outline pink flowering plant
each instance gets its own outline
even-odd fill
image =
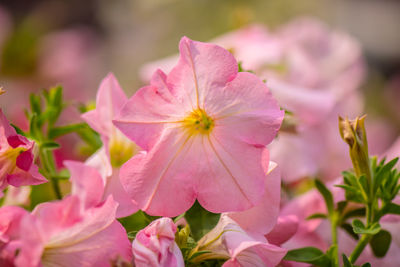
[[[358,101],[359,93],[357,89],[364,72],[359,46],[353,39],[341,33],[332,33],[314,21],[302,20],[300,31],[291,24],[275,33],[257,26],[242,29],[215,40],[218,44],[198,42],[183,36],[179,44],[179,58],[173,57],[161,64],[166,71],[155,69],[146,85],[128,99],[113,73],[108,74],[99,86],[95,107],[83,104],[77,107],[81,121],[73,124],[62,124],[61,115],[71,105],[63,99],[63,88],[59,86],[29,96],[30,108],[25,111],[30,126],[24,130],[9,122],[0,109],[0,266],[114,266],[278,266],[365,267],[384,262],[385,256],[389,259],[385,266],[397,266],[400,249],[398,227],[400,208],[398,194],[400,189],[397,159],[370,156],[364,116],[351,120],[339,117],[339,128],[336,119],[338,115],[351,116],[359,112],[359,108],[350,111],[344,95],[349,94]],[[61,139],[72,134],[79,136],[79,143],[69,145],[80,149],[82,158],[59,157],[57,152],[64,150]],[[54,195],[41,195],[47,183]],[[394,146],[387,155],[398,154],[398,146]],[[338,42],[344,45],[339,51],[334,49]],[[0,88],[0,95],[7,94],[7,89]],[[319,52],[321,42],[327,46]]]

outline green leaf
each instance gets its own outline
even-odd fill
[[[400,205],[394,203],[391,203],[387,204],[387,205],[385,209],[385,214],[393,214],[400,215]]]
[[[328,213],[330,215],[332,215],[334,211],[334,204],[333,197],[331,193],[327,188],[320,180],[316,179],[315,181],[315,185],[318,191],[320,192],[324,199],[327,207]]]
[[[29,97],[30,103],[30,105],[32,113],[36,113],[38,115],[42,114],[41,113],[41,99],[39,95],[35,95],[34,93],[31,93]]]
[[[352,267],[354,266],[350,261],[345,254],[342,254],[343,261],[344,267]]]
[[[185,217],[190,227],[191,232],[193,237],[196,241],[198,240],[216,226],[220,218],[220,214],[212,213],[206,210],[196,201],[192,207],[186,212]]]
[[[346,207],[348,203],[347,201],[339,201],[337,204],[337,210],[340,215],[344,210]]]
[[[371,264],[370,263],[366,263],[361,266],[362,267],[371,267]]]
[[[389,232],[385,230],[380,230],[376,235],[372,236],[372,237],[369,243],[373,252],[376,257],[381,258],[385,256],[390,247],[391,242],[392,238],[390,233]]]
[[[343,215],[342,221],[345,221],[350,218],[355,217],[364,217],[366,214],[366,209],[364,208],[356,208],[358,209],[353,209],[349,211],[344,214]]]
[[[29,136],[36,140],[39,140],[40,142],[41,137],[42,137],[40,128],[38,124],[38,118],[36,113],[33,113],[30,119],[29,126]]]
[[[348,234],[356,240],[360,239],[359,238],[358,234],[354,233],[353,228],[350,224],[346,223],[343,224],[339,226],[341,227],[341,228],[345,230]]]
[[[336,245],[331,245],[329,249],[327,250],[326,254],[328,258],[329,258],[331,262],[331,266],[338,266],[338,260],[336,255],[338,255],[338,246]]]
[[[298,249],[292,250],[291,250],[285,255],[284,260],[299,262],[309,263],[314,265],[317,266],[326,267],[331,265],[331,261],[328,256],[326,256],[323,252],[318,249],[314,247],[306,247]]]
[[[101,147],[102,146],[102,142],[98,133],[93,130],[86,124],[85,123],[85,127],[83,127],[77,131],[77,133],[83,141],[87,144],[95,151]]]
[[[44,149],[51,150],[56,149],[60,147],[60,144],[56,142],[52,141],[48,141],[41,143],[40,146],[43,150]]]
[[[25,136],[27,135],[17,126],[11,123],[10,124],[15,130],[17,134]]]
[[[392,170],[398,161],[398,158],[396,158],[394,159],[382,166],[377,167],[377,172],[374,176],[374,186],[373,188],[375,193],[377,191],[383,180],[389,176]],[[383,164],[384,160],[380,163]]]
[[[363,222],[357,219],[354,219],[352,223],[354,233],[359,234],[369,234],[373,235],[377,234],[380,230],[381,229],[379,223],[375,223],[370,226],[371,227],[366,228],[363,223]]]
[[[79,123],[77,124],[73,124],[57,127],[51,128],[49,131],[48,135],[50,139],[54,139],[56,138],[70,133],[79,131],[85,128],[87,124],[83,123]]]
[[[49,91],[49,98],[48,96],[49,103],[47,104],[51,105],[56,106],[61,106],[62,104],[62,100],[63,90],[62,86],[58,86],[51,88]]]
[[[317,219],[326,219],[327,217],[327,215],[325,214],[320,213],[317,213],[313,214],[307,217],[306,220]]]

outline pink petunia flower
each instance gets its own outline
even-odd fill
[[[105,189],[104,196],[112,195],[119,204],[117,212],[117,217],[123,217],[131,214],[138,210],[136,203],[133,202],[128,194],[122,186],[119,177],[120,166],[141,150],[134,142],[133,142],[126,137],[113,125],[112,120],[115,115],[127,101],[127,97],[120,86],[114,75],[110,73],[102,82],[97,93],[96,109],[87,112],[81,116],[89,125],[99,133],[103,142],[103,147],[88,159],[86,163],[91,166],[95,167],[101,173]]]
[[[322,22],[312,18],[300,18],[292,21],[272,32],[263,25],[250,25],[215,38],[212,42],[222,46],[230,51],[242,64],[243,69],[253,71],[265,80],[273,95],[277,99],[280,106],[293,113],[294,118],[295,132],[281,132],[276,140],[269,146],[271,159],[277,162],[282,168],[282,178],[286,183],[294,182],[303,178],[318,175],[323,179],[327,180],[336,178],[343,169],[349,168],[351,164],[345,155],[347,148],[337,133],[337,115],[358,116],[363,107],[361,94],[358,90],[363,80],[365,72],[365,66],[360,45],[356,40],[347,34],[338,30],[332,30]],[[159,66],[163,71],[169,71],[178,60],[176,56],[147,64],[141,69],[141,77],[148,82],[151,73]]]
[[[20,228],[20,236],[18,240],[18,245],[19,253],[14,262],[15,266],[33,267],[40,266],[51,266],[62,264],[69,266],[110,266],[110,262],[120,257],[127,261],[131,260],[130,246],[128,238],[125,230],[120,223],[115,220],[115,213],[118,204],[113,200],[111,196],[104,202],[96,206],[85,208],[85,203],[78,196],[73,195],[59,201],[48,203],[43,203],[36,207],[31,216],[27,216],[21,221]]]
[[[175,235],[177,228],[173,221],[169,218],[164,217],[156,220],[142,230],[138,232],[135,239],[132,244],[132,248],[134,260],[134,265],[138,267],[144,266],[159,267],[165,266],[174,267],[183,267],[184,265],[183,257],[181,251],[175,241]]]
[[[43,183],[47,181],[38,171],[38,167],[34,163],[34,159],[35,157],[33,152],[35,143],[27,139],[27,138],[16,133],[15,129],[11,126],[0,108],[0,191],[7,187],[9,184],[17,187],[25,185],[34,185]]]
[[[272,267],[277,265],[285,255],[287,250],[271,244],[269,244],[266,238],[262,236],[252,236],[244,230],[233,220],[225,214],[222,214],[220,220],[215,228],[213,229],[201,239],[199,240],[197,249],[200,251],[204,250],[208,250],[212,252],[202,254],[194,258],[194,262],[198,262],[209,259],[228,259],[223,265],[224,267],[233,266],[263,266]]]
[[[118,128],[147,152],[134,157],[121,168],[121,180],[124,187],[143,210],[152,215],[175,216],[187,210],[197,198],[200,204],[209,211],[216,212],[242,211],[250,208],[260,202],[265,190],[265,175],[262,166],[262,159],[263,151],[276,135],[283,118],[283,113],[263,82],[251,73],[238,72],[237,62],[229,52],[219,46],[193,41],[185,37],[180,42],[180,59],[174,69],[167,75],[160,70],[154,74],[150,85],[142,88],[130,99],[114,122]]]

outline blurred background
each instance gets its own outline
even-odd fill
[[[392,124],[396,126],[394,131],[398,133],[400,122],[398,102],[400,95],[400,2],[396,0],[305,0],[301,1],[287,0],[121,0],[114,1],[99,0],[0,0],[0,85],[8,92],[0,98],[0,104],[11,121],[19,120],[23,124],[22,107],[28,103],[27,93],[59,84],[64,86],[65,93],[72,103],[87,103],[95,98],[95,93],[102,78],[110,71],[114,73],[129,96],[145,82],[140,79],[139,71],[143,64],[177,53],[179,39],[185,35],[195,40],[208,41],[220,35],[252,23],[261,23],[273,30],[299,16],[308,16],[316,18],[327,24],[332,28],[347,32],[353,36],[360,42],[368,67],[367,74],[361,89],[366,95],[366,113],[381,115]]]
[[[138,70],[144,63],[176,53],[179,40],[184,34],[195,40],[206,41],[226,32],[254,22],[265,23],[269,28],[274,28],[300,15],[315,16],[335,28],[339,28],[353,35],[361,42],[372,74],[386,80],[393,78],[400,70],[400,2],[395,0],[305,0],[301,1],[287,0],[121,0],[114,1],[99,0],[0,0],[0,84],[9,91],[19,90],[28,91],[50,86],[60,82],[64,84],[66,91],[78,88],[82,99],[93,96],[99,82],[109,71],[114,72],[124,89],[130,94],[141,85]],[[2,106],[10,101],[5,96],[1,101]]]

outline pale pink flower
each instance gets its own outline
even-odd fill
[[[361,49],[359,43],[352,37],[340,31],[331,29],[318,20],[309,18],[301,18],[293,21],[275,31],[270,31],[262,25],[251,25],[223,35],[214,39],[213,42],[229,50],[241,62],[244,69],[253,71],[259,76],[265,79],[273,95],[281,106],[294,114],[296,133],[283,132],[271,145],[271,159],[276,161],[282,168],[282,179],[286,182],[293,182],[305,177],[311,177],[319,174],[322,179],[333,179],[339,175],[342,170],[350,167],[351,163],[346,156],[347,148],[337,133],[337,115],[348,116],[355,116],[362,112],[363,107],[361,94],[358,89],[364,79],[365,67]],[[169,71],[177,60],[177,56],[145,65],[141,73],[145,80],[149,79],[149,73],[160,65],[162,70]]]
[[[285,25],[279,30],[280,38],[282,38],[288,47],[286,53],[289,69],[289,75],[285,75],[286,79],[291,81],[300,86],[318,89],[330,90],[339,98],[347,97],[350,92],[358,89],[364,79],[365,71],[365,67],[361,48],[359,42],[351,36],[339,30],[332,30],[322,22],[312,18],[305,17],[296,19]]]
[[[283,113],[263,82],[251,73],[238,73],[237,62],[229,52],[218,46],[193,41],[185,37],[180,42],[181,57],[176,67],[167,75],[158,70],[154,75],[150,85],[139,90],[122,109],[114,124],[148,153],[134,157],[121,168],[121,180],[126,190],[146,213],[167,216],[176,216],[188,209],[194,202],[196,197],[202,206],[213,212],[241,211],[251,208],[261,200],[265,190],[265,174],[261,164],[263,149],[271,142],[280,126],[283,117]]]
[[[36,207],[31,216],[22,221],[20,227],[21,236],[19,240],[19,247],[20,251],[15,260],[15,266],[53,266],[62,264],[68,266],[110,266],[110,262],[120,257],[128,261],[131,259],[130,244],[125,230],[120,223],[115,220],[115,213],[118,204],[113,200],[111,196],[103,203],[98,204],[97,206],[87,207],[88,202],[84,202],[77,196],[72,195],[60,201],[49,203],[43,203]]]
[[[233,220],[225,214],[222,214],[217,226],[198,241],[197,251],[208,250],[212,252],[202,254],[194,258],[194,262],[198,262],[209,259],[228,259],[223,265],[224,267],[231,266],[263,266],[272,267],[277,265],[285,255],[287,250],[271,244],[269,244],[266,238],[262,236],[255,236],[251,235],[244,230]]]
[[[177,228],[173,221],[169,218],[164,217],[156,220],[142,230],[138,232],[135,239],[132,244],[132,248],[135,266],[139,267],[143,266],[160,267],[164,266],[175,267],[183,267],[184,263],[181,251],[175,241],[175,235]]]
[[[97,93],[96,108],[82,115],[82,118],[95,130],[99,133],[103,142],[103,147],[92,156],[86,163],[98,169],[102,176],[105,188],[104,196],[112,195],[119,204],[117,212],[117,217],[123,217],[131,214],[138,210],[137,205],[133,202],[128,194],[123,188],[119,179],[119,173],[121,165],[131,158],[134,155],[139,152],[140,148],[133,142],[126,137],[113,125],[112,120],[115,115],[128,100],[125,94],[113,74],[110,73],[102,82]]]
[[[7,187],[9,184],[17,187],[25,185],[34,185],[43,183],[47,181],[38,171],[38,167],[34,163],[35,156],[33,152],[35,143],[27,139],[27,138],[16,133],[15,129],[11,126],[0,108],[0,191]]]

